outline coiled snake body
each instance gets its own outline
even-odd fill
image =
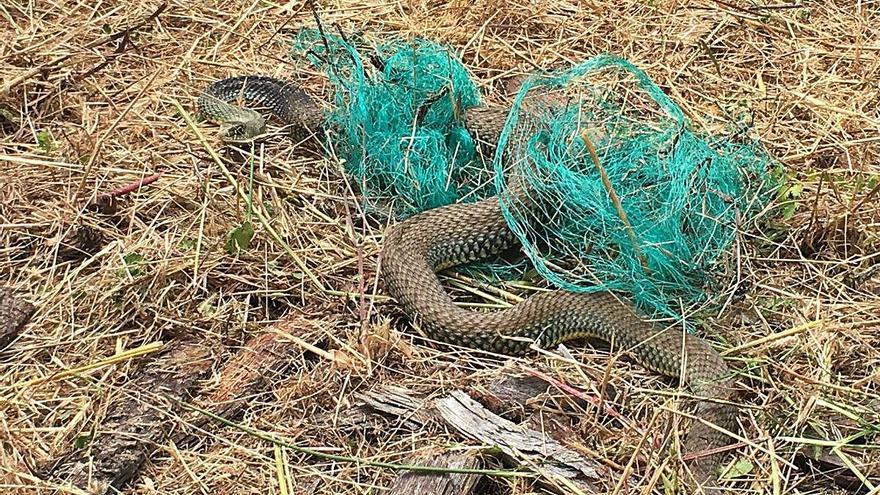
[[[508,309],[490,313],[476,312],[455,305],[435,274],[445,268],[496,254],[516,244],[517,239],[507,226],[497,196],[474,203],[451,205],[423,212],[393,226],[386,231],[382,254],[381,276],[389,293],[403,308],[406,313],[420,321],[430,337],[443,342],[507,354],[522,354],[534,342],[541,346],[551,346],[563,341],[587,337],[611,341],[616,348],[629,350],[640,364],[664,375],[681,379],[700,400],[695,415],[697,419],[686,435],[683,451],[691,453],[716,449],[729,443],[729,436],[706,423],[728,430],[736,429],[735,407],[727,400],[731,395],[731,373],[721,357],[704,340],[677,330],[661,328],[639,318],[633,310],[611,293],[576,293],[561,291],[539,293]],[[320,127],[323,116],[318,106],[300,89],[290,83],[263,76],[239,76],[216,82],[198,99],[199,111],[205,118],[220,123],[240,137],[249,138],[261,132],[265,122],[259,113],[231,104],[240,100],[249,106],[264,107],[288,125],[297,138],[303,138]],[[479,107],[464,113],[467,126],[491,137],[504,123],[504,113]],[[719,460],[717,453],[696,457],[689,465],[699,486],[713,480]],[[715,490],[704,486],[703,491],[710,493]]]

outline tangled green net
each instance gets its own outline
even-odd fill
[[[769,202],[772,185],[768,171],[773,162],[757,142],[746,139],[741,132],[722,138],[693,132],[681,109],[640,70],[624,59],[608,55],[597,56],[567,70],[528,78],[517,93],[491,163],[480,160],[475,142],[461,123],[461,109],[479,105],[479,92],[463,65],[443,47],[425,40],[394,41],[358,50],[350,41],[305,29],[297,39],[296,50],[328,75],[334,89],[335,107],[327,114],[337,153],[344,158],[346,171],[357,181],[369,207],[389,206],[398,218],[459,201],[472,201],[499,194],[507,223],[520,240],[526,255],[539,273],[557,287],[573,291],[618,290],[629,294],[635,303],[650,314],[681,315],[683,309],[706,303],[710,287],[723,277],[725,260],[739,225],[747,224]],[[511,184],[519,184],[527,194],[512,193]]]
[[[395,217],[404,218],[419,212],[460,201],[464,198],[480,199],[494,194],[490,169],[476,160],[476,145],[458,117],[459,109],[480,105],[479,91],[462,64],[441,47],[426,40],[394,41],[366,48],[370,53],[365,61],[354,45],[338,37],[323,37],[316,30],[303,30],[298,37],[295,50],[307,56],[312,63],[326,73],[334,89],[334,107],[328,115],[328,127],[334,130],[334,145],[338,154],[345,160],[345,169],[358,183],[368,206],[374,209],[391,203]]]

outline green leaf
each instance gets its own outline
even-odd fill
[[[799,199],[803,192],[804,186],[802,182],[795,180],[790,177],[786,177],[785,185],[780,188],[777,199],[780,204],[782,215],[784,220],[790,220],[800,205]]]
[[[253,226],[249,221],[245,221],[242,225],[233,230],[230,234],[225,246],[226,250],[229,254],[233,255],[248,248],[254,235],[254,230]]]
[[[74,442],[74,448],[79,450],[84,448],[91,442],[92,438],[92,434],[87,434],[83,435],[77,436]]]
[[[212,295],[197,305],[197,310],[200,315],[207,317],[209,317],[216,313],[215,301],[216,299],[215,295]]]
[[[728,466],[723,477],[728,479],[733,478],[737,478],[749,474],[754,468],[753,463],[747,459],[742,458]]]
[[[125,263],[125,272],[121,273],[122,277],[126,275],[133,277],[137,277],[143,274],[141,266],[145,260],[143,256],[136,253],[130,253],[123,256],[123,260]]]
[[[54,140],[49,132],[45,131],[41,131],[36,134],[37,142],[39,147],[44,153],[48,153],[52,152],[56,148]]]
[[[195,239],[188,237],[181,239],[179,245],[180,249],[187,250],[193,250],[196,248],[197,244]]]
[[[782,208],[783,216],[784,220],[790,220],[793,216],[800,204],[796,201],[791,201],[784,204]]]
[[[794,199],[799,198],[803,190],[803,184],[799,182],[786,182],[786,184],[780,188],[777,196],[779,200]]]

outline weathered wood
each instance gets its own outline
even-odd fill
[[[425,473],[405,472],[393,481],[385,494],[390,495],[466,495],[474,493],[482,478],[482,475],[457,473]],[[409,459],[409,463],[416,465],[439,466],[458,469],[473,469],[481,467],[479,457],[476,452],[470,451],[468,452],[446,452],[433,457],[420,456]]]
[[[426,425],[439,424],[456,431],[466,437],[501,451],[508,463],[521,465],[542,475],[541,483],[562,493],[565,484],[576,486],[585,493],[603,493],[594,483],[602,478],[599,464],[566,447],[546,434],[523,425],[518,425],[493,413],[461,391],[455,391],[447,396],[432,401],[421,398],[400,387],[383,387],[359,395],[361,409],[398,417],[408,422]]]
[[[231,419],[239,415],[245,407],[251,404],[254,396],[263,393],[273,381],[278,382],[280,373],[298,356],[297,351],[301,349],[282,334],[271,329],[252,338],[230,359],[225,363],[219,373],[219,383],[212,391],[195,402],[198,407],[210,410],[215,414]],[[295,322],[286,321],[278,324],[276,328],[295,335],[303,333],[296,328],[291,328]]]
[[[494,380],[487,385],[485,394],[481,394],[479,399],[495,412],[500,414],[504,414],[513,411],[521,415],[528,408],[531,401],[546,394],[551,387],[548,383],[536,377],[504,374],[499,378]]]
[[[268,391],[273,383],[281,382],[286,371],[301,354],[303,350],[290,336],[301,338],[310,333],[320,330],[315,320],[304,315],[292,315],[275,324],[264,332],[249,339],[241,349],[221,367],[218,373],[219,381],[209,389],[200,391],[194,405],[200,409],[206,410],[230,420],[235,420],[252,403],[255,397]],[[181,432],[174,440],[179,444],[185,444],[195,437],[193,432],[211,428],[212,419],[196,411],[190,411],[185,414],[186,424],[194,427]]]
[[[601,477],[595,463],[539,431],[512,422],[493,413],[462,391],[454,391],[449,396],[435,400],[435,406],[448,425],[466,437],[497,448],[507,456],[509,460],[520,463],[527,459],[527,466],[545,475],[550,481],[562,479],[569,480],[584,491],[598,493],[600,491],[591,484]]]
[[[6,348],[18,335],[22,327],[29,321],[35,310],[33,305],[16,297],[12,289],[5,287],[0,287],[0,351]]]
[[[47,475],[57,482],[69,484],[93,494],[103,494],[117,490],[134,475],[147,458],[171,431],[177,423],[173,416],[179,408],[177,401],[187,399],[196,387],[198,381],[213,365],[210,351],[203,346],[192,343],[183,343],[175,345],[162,355],[145,364],[139,376],[118,390],[119,396],[115,398],[88,446],[67,453],[49,467]]]
[[[362,406],[388,415],[400,418],[415,428],[419,428],[433,421],[443,421],[430,402],[416,396],[410,391],[402,387],[390,386],[384,386],[377,389],[364,392],[357,396],[362,402]]]

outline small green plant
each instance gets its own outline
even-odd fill
[[[45,131],[39,131],[36,136],[38,147],[45,153],[50,153],[56,149],[56,145],[54,140],[49,132]]]
[[[209,317],[215,314],[217,310],[216,304],[217,296],[215,295],[210,295],[210,296],[198,304],[197,309],[198,313],[204,317]]]
[[[12,123],[18,121],[18,115],[11,107],[4,105],[0,105],[0,122],[4,122],[4,121]]]
[[[179,245],[180,249],[187,250],[195,250],[197,246],[196,240],[190,237],[185,237],[180,241]]]
[[[249,158],[250,169],[248,194],[246,199],[247,205],[246,216],[244,222],[229,233],[225,247],[228,254],[233,255],[248,249],[255,233],[254,227],[250,220],[253,212],[253,179],[254,169],[253,160]]]
[[[124,268],[120,271],[119,275],[123,277],[128,276],[133,278],[143,275],[143,266],[145,259],[142,255],[135,253],[130,253],[123,256],[123,260],[125,264]]]
[[[777,187],[776,204],[781,210],[783,220],[790,220],[799,207],[801,203],[800,199],[803,192],[804,184],[793,175],[780,166],[773,171],[771,175]]]
[[[250,221],[244,221],[241,225],[231,231],[225,245],[225,248],[228,254],[233,255],[237,254],[240,251],[247,250],[254,235],[254,228]]]
[[[74,449],[80,450],[86,447],[91,442],[92,438],[92,434],[84,434],[76,437],[74,441]]]
[[[803,184],[798,182],[798,183],[793,184],[783,190],[778,198],[782,208],[783,219],[790,220],[800,205],[800,199],[803,189]]]

